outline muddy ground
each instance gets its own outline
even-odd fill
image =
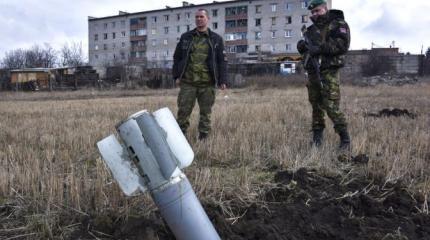
[[[234,240],[252,239],[319,240],[323,239],[338,240],[359,240],[430,239],[430,216],[421,212],[424,201],[422,197],[414,196],[403,187],[401,183],[386,183],[373,179],[357,176],[324,176],[313,170],[300,169],[296,172],[286,171],[280,171],[276,173],[274,181],[276,186],[267,190],[262,197],[264,201],[247,205],[243,204],[238,204],[232,208],[240,217],[234,220],[226,218],[218,206],[205,204],[204,207],[222,238]],[[70,239],[94,239],[94,235],[101,239],[175,239],[157,213],[150,217],[130,217],[127,221],[118,219],[111,215],[106,222],[106,217],[87,218],[82,220],[81,227],[70,235]]]

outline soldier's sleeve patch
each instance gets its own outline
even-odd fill
[[[343,27],[341,27],[340,29],[339,27],[339,31],[342,33],[346,33],[344,34],[348,33],[348,29]]]

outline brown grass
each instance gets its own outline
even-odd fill
[[[144,214],[153,211],[155,207],[147,194],[142,197],[126,198],[121,192],[102,161],[96,147],[96,142],[114,132],[114,126],[129,115],[143,109],[152,111],[167,106],[175,113],[177,90],[144,90],[131,92],[105,92],[83,91],[63,93],[2,93],[0,107],[0,206],[10,206],[12,215],[25,216],[16,224],[5,220],[0,221],[1,228],[28,234],[28,238],[49,238],[67,233],[67,226],[61,226],[60,219],[64,213],[82,215],[110,211],[126,216],[133,210]],[[201,143],[196,140],[197,111],[193,111],[191,128],[188,136],[196,154],[193,165],[185,171],[200,198],[204,201],[219,204],[227,218],[234,218],[236,214],[228,208],[231,201],[249,202],[258,200],[258,192],[270,183],[273,172],[265,170],[274,167],[286,169],[296,169],[302,167],[313,167],[328,173],[340,173],[345,166],[337,161],[338,138],[331,127],[331,122],[327,119],[326,141],[321,149],[310,148],[310,107],[304,87],[277,89],[252,86],[246,89],[236,89],[218,92],[213,115],[213,132],[208,141]],[[381,86],[365,88],[347,86],[342,89],[342,107],[347,115],[353,142],[353,154],[364,153],[370,157],[370,162],[362,171],[369,176],[382,176],[388,181],[401,180],[409,184],[411,190],[421,193],[427,198],[430,190],[430,83],[398,87]],[[418,114],[418,118],[375,118],[363,117],[366,112],[374,112],[387,107],[405,108]],[[0,236],[10,236],[4,230],[0,230]],[[428,212],[428,207],[424,203],[421,211]]]

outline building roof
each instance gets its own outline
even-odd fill
[[[48,72],[53,69],[51,68],[27,68],[23,69],[18,69],[10,70],[10,72]]]
[[[222,2],[214,1],[210,3],[196,4],[188,3],[190,4],[186,6],[174,7],[165,7],[167,8],[153,10],[130,13],[120,11],[120,14],[118,15],[109,16],[97,18],[95,17],[88,17],[88,21],[94,21],[108,19],[116,18],[121,17],[125,17],[139,15],[165,11],[192,8],[209,6],[220,5],[231,3],[240,2],[252,2],[252,0],[229,0],[231,1],[226,1]],[[262,1],[260,0],[253,0],[256,1]]]

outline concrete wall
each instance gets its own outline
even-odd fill
[[[422,55],[406,55],[402,54],[392,55],[375,55],[370,51],[353,51],[346,55],[346,65],[341,71],[342,75],[348,77],[356,77],[386,74],[409,75],[421,75],[423,70],[422,67]]]

